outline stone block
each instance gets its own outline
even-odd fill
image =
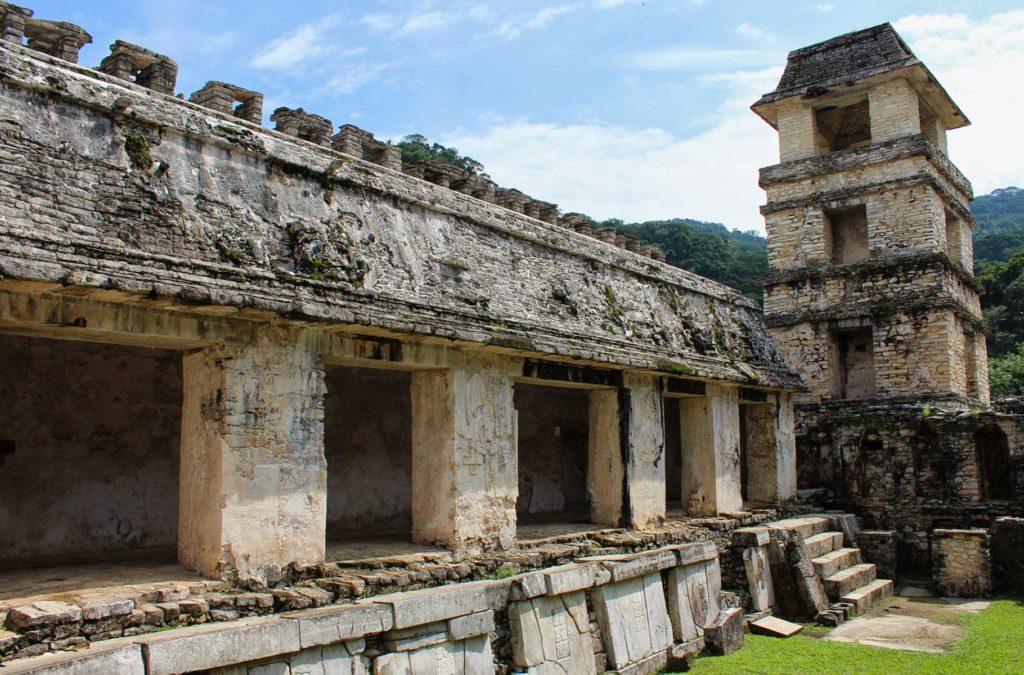
[[[438,644],[448,641],[447,622],[436,622],[429,624],[392,631],[384,635],[383,642],[386,649],[397,652],[402,651],[411,651]]]
[[[34,629],[61,624],[78,622],[82,620],[82,611],[78,606],[64,602],[52,601],[39,601],[31,604],[11,608],[8,615],[8,622],[18,629]]]
[[[732,545],[739,547],[756,547],[768,545],[769,540],[769,535],[768,528],[764,527],[750,527],[735,529],[732,536]]]
[[[375,597],[372,602],[391,607],[394,614],[394,628],[402,628],[440,621],[471,613],[502,607],[507,600],[511,586],[511,580],[460,583],[456,585]]]
[[[373,674],[378,675],[475,675],[481,673],[494,673],[494,665],[490,642],[486,635],[469,640],[454,642],[446,642],[415,651],[384,654],[377,657],[373,664]]]
[[[600,556],[581,559],[588,562],[599,563],[610,572],[610,581],[615,582],[648,574],[675,566],[677,562],[677,557],[675,551],[658,550],[650,553]]]
[[[711,653],[719,655],[728,655],[742,648],[744,641],[744,625],[742,609],[736,608],[730,608],[722,611],[715,622],[705,628],[704,637],[707,648]]]
[[[103,619],[130,614],[135,607],[135,603],[130,599],[112,599],[110,600],[100,600],[88,601],[80,604],[83,620],[90,621]]]
[[[653,655],[665,652],[672,642],[672,630],[667,610],[660,572],[653,573],[602,586],[592,590],[592,597],[600,626],[610,666],[619,669],[645,660]]]
[[[546,583],[546,592],[550,595],[560,595],[590,588],[595,582],[595,566],[586,564],[572,564],[543,571]]]
[[[538,571],[514,577],[511,591],[511,600],[518,601],[533,598],[547,593],[547,584],[544,571]]]
[[[464,616],[451,619],[447,621],[448,632],[452,640],[462,640],[491,633],[495,630],[494,611],[488,610]]]
[[[391,630],[394,624],[390,606],[371,603],[356,603],[358,604],[336,606],[285,613],[280,617],[294,620],[299,627],[300,643],[303,648],[333,643]]]
[[[208,669],[300,651],[299,623],[291,619],[274,617],[259,617],[239,620],[230,624],[206,624],[143,637],[135,639],[142,644],[147,675],[167,675]]]
[[[122,638],[105,642],[91,643],[88,650],[65,653],[53,653],[5,662],[2,669],[3,675],[20,675],[24,673],[32,673],[36,675],[93,675],[107,673],[121,675],[147,675],[141,646],[128,639]]]
[[[248,675],[290,675],[290,669],[288,661],[276,661],[276,662],[248,667]]]
[[[765,611],[774,606],[775,601],[770,569],[768,563],[766,546],[757,546],[744,549],[742,553],[751,601],[752,608],[756,611]]]
[[[580,591],[559,596],[542,596],[528,600],[510,603],[508,613],[513,653],[513,662],[516,667],[539,673],[552,672],[585,675],[595,673],[596,669],[585,594]]]
[[[794,623],[772,616],[768,616],[750,623],[750,629],[753,633],[775,637],[786,638],[796,634],[803,630],[803,625]]]
[[[720,607],[720,587],[717,593],[709,583],[707,571],[710,560],[677,567],[669,571],[667,578],[667,603],[673,631],[673,637],[676,642],[689,642],[703,634],[703,628],[711,623],[717,618]],[[712,562],[717,569],[717,559]]]
[[[703,562],[709,560],[718,558],[718,551],[713,542],[697,542],[695,543],[684,544],[670,549],[675,551],[678,557],[680,565],[686,565],[697,562]]]
[[[331,645],[307,649],[293,656],[289,660],[290,675],[364,675],[368,672],[365,658],[342,644]],[[245,675],[245,669],[237,675]]]
[[[667,670],[671,672],[681,672],[690,670],[694,663],[695,658],[704,650],[705,644],[704,638],[700,637],[685,643],[675,644],[669,650],[668,655]]]

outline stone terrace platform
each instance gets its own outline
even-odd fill
[[[90,643],[124,636],[129,637],[180,626],[230,621],[247,617],[353,602],[366,597],[468,581],[502,578],[519,573],[566,564],[585,557],[638,552],[686,542],[712,541],[721,553],[728,548],[733,530],[774,520],[776,512],[765,510],[699,518],[672,517],[659,527],[644,531],[597,527],[588,524],[549,522],[522,526],[518,550],[458,561],[451,553],[384,537],[347,542],[330,550],[337,561],[305,567],[293,566],[287,578],[268,588],[249,588],[201,577],[174,563],[173,553],[159,551],[125,556],[119,561],[0,570],[0,656],[4,661],[74,648]]]

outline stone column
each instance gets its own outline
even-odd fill
[[[778,109],[777,126],[779,134],[780,154],[780,161],[785,162],[808,158],[817,155],[815,120],[813,108],[799,103],[794,102],[781,104]]]
[[[323,415],[324,377],[317,351],[292,335],[280,333],[261,339],[257,345],[219,345],[186,355],[183,361],[183,401],[180,469],[179,530],[179,562],[210,576],[233,576],[267,582],[279,576],[281,567],[295,561],[311,563],[325,559],[326,467],[323,449]]]
[[[876,143],[921,133],[919,105],[917,93],[906,79],[898,79],[880,83],[869,90],[869,111],[872,143]]]
[[[682,496],[686,510],[692,515],[710,515],[742,509],[739,443],[739,409],[736,387],[708,384],[705,397],[689,397],[680,399],[680,423],[682,454]]]
[[[624,386],[620,394],[620,421],[624,425],[625,459],[625,498],[626,526],[642,529],[658,523],[664,519],[666,509],[665,498],[665,456],[663,399],[658,375],[625,373]]]
[[[518,491],[517,451],[517,418],[513,403],[513,369],[503,368],[500,359],[481,356],[473,363],[447,369],[417,372],[412,375],[412,488],[413,538],[416,542],[442,545],[461,555],[473,555],[489,550],[514,548],[516,532],[516,502]]]
[[[588,438],[588,455],[587,478],[591,521],[597,524],[619,527],[622,523],[625,470],[622,457],[619,411],[619,392],[614,389],[598,389],[589,391]]]
[[[747,496],[750,501],[776,505],[796,496],[795,436],[791,394],[780,394],[769,397],[768,403],[744,405],[741,412],[746,416],[745,423],[748,486]]]

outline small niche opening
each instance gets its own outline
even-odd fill
[[[833,265],[848,265],[867,259],[870,255],[868,240],[867,217],[866,206],[862,204],[854,206],[835,209],[825,209],[826,241],[830,244],[831,261]]]
[[[868,100],[866,98],[856,103],[845,106],[823,108],[815,111],[815,119],[819,154],[826,154],[848,149],[864,147],[871,144],[870,116]]]

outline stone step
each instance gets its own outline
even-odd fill
[[[827,517],[813,516],[806,516],[781,520],[767,525],[770,529],[784,529],[797,531],[804,539],[829,530],[829,520]]]
[[[824,579],[832,576],[845,569],[863,562],[860,549],[852,548],[840,548],[819,557],[815,557],[812,561],[816,572],[820,578]]]
[[[813,558],[820,557],[834,550],[841,548],[843,543],[844,538],[842,532],[827,531],[803,539],[808,553]]]
[[[893,595],[894,585],[893,581],[885,579],[877,579],[842,596],[841,601],[855,605],[858,614],[865,612],[882,603]]]
[[[849,593],[868,584],[876,579],[876,565],[868,563],[863,563],[852,566],[822,580],[830,599],[836,600]]]

